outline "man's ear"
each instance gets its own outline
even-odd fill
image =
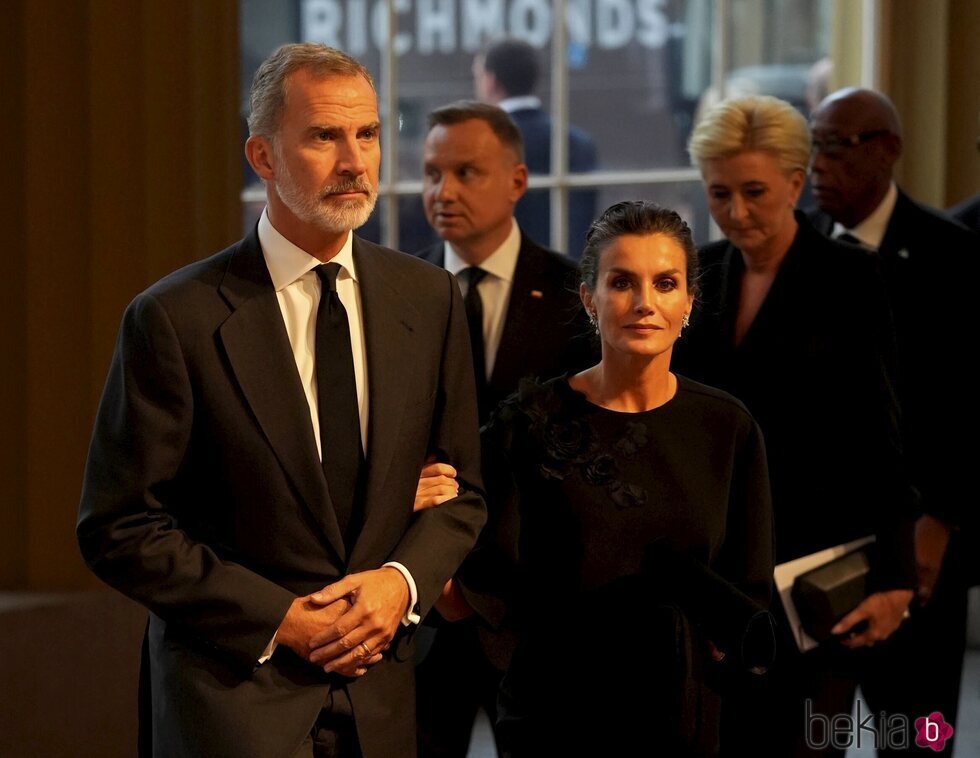
[[[275,160],[271,140],[262,136],[250,136],[246,142],[245,147],[246,158],[255,173],[264,180],[270,181],[275,179]]]
[[[486,88],[497,103],[506,98],[506,92],[499,82],[495,74],[484,70],[484,75],[486,78]]]
[[[516,204],[519,199],[524,195],[527,189],[528,181],[528,171],[526,165],[522,163],[518,163],[513,167],[512,184],[512,202]]]

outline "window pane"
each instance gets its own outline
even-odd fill
[[[431,110],[459,99],[474,99],[476,95],[473,72],[474,57],[479,53],[488,39],[481,28],[470,30],[470,23],[465,16],[459,18],[459,35],[443,33],[431,38],[418,33],[416,44],[398,59],[399,152],[399,178],[421,180],[422,145],[426,134],[426,117]],[[437,14],[430,5],[418,3],[414,11],[415,24],[421,29],[430,29],[446,18],[451,8],[455,12],[466,11],[472,3],[462,0],[453,0],[440,5]],[[550,71],[548,65],[551,53],[550,36],[540,44],[533,44],[540,65],[540,76],[534,94],[546,102],[550,95]],[[529,145],[528,163],[533,173],[542,173],[546,167],[537,166],[534,145]]]
[[[732,0],[729,31],[731,55],[726,84],[729,95],[764,94],[775,96],[790,102],[806,114],[826,94],[832,14],[832,0]]]
[[[580,257],[586,233],[590,225],[602,207],[599,197],[599,191],[593,188],[570,188],[568,192],[568,219],[565,249],[560,251],[575,259]],[[552,242],[550,213],[551,201],[550,189],[535,189],[527,191],[519,202],[515,210],[515,216],[523,231],[539,244],[556,249],[556,245]]]
[[[630,200],[643,200],[652,202],[675,210],[691,227],[695,243],[700,246],[710,241],[709,232],[709,216],[703,188],[700,182],[674,182],[658,184],[636,185],[618,185],[599,188],[599,213],[614,203]]]
[[[637,170],[688,165],[685,146],[697,108],[717,98],[717,88],[710,87],[715,0],[567,0],[569,112],[572,129],[569,144],[570,169],[577,174],[597,170]],[[378,79],[382,55],[391,47],[397,54],[397,123],[398,127],[397,168],[382,166],[383,179],[419,180],[426,113],[436,106],[474,94],[472,59],[489,40],[506,36],[526,40],[537,52],[540,75],[535,92],[545,113],[550,109],[552,41],[555,21],[551,0],[294,0],[284,3],[240,0],[242,143],[246,137],[247,92],[256,66],[278,45],[295,40],[320,41],[354,54]],[[759,91],[775,94],[802,106],[810,67],[828,52],[833,0],[729,0],[729,91]],[[578,252],[586,222],[614,199],[612,189],[570,190],[568,252]],[[622,187],[691,209],[699,240],[707,240],[707,215],[696,183]],[[411,250],[432,241],[418,198],[405,196],[397,201],[400,246]],[[528,137],[528,161],[535,172],[549,171],[550,145]],[[536,224],[524,222],[543,244],[551,244],[550,214],[542,209]],[[381,236],[381,207],[363,233],[371,237]],[[536,190],[522,204],[527,205],[540,196],[546,210],[548,190]],[[261,188],[245,161],[245,187]],[[254,200],[244,208],[250,220],[261,203]],[[394,35],[388,35],[388,7],[395,16]],[[579,195],[592,199],[587,211]]]
[[[569,1],[569,112],[571,122],[592,136],[597,146],[599,170],[627,170],[687,166],[686,144],[698,99],[710,83],[713,0],[603,2]]]
[[[403,195],[398,198],[399,230],[398,246],[400,250],[411,253],[416,253],[426,247],[439,241],[439,238],[429,225],[425,217],[422,201],[420,195]]]

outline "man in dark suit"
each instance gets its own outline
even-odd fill
[[[474,296],[481,297],[481,329],[470,329],[474,346],[482,342],[483,362],[475,354],[481,424],[501,400],[516,390],[522,376],[549,378],[568,370],[585,367],[597,355],[590,339],[590,329],[577,293],[577,266],[566,257],[540,247],[515,218],[515,205],[525,192],[527,180],[521,135],[511,118],[498,107],[470,101],[461,101],[436,110],[429,115],[429,130],[423,150],[423,201],[428,221],[443,241],[419,252],[419,256],[457,275],[465,291],[469,313]],[[468,288],[475,268],[482,270],[475,291]]]
[[[541,106],[541,101],[533,93],[538,80],[539,68],[536,51],[524,40],[506,39],[492,43],[474,60],[473,69],[477,99],[497,105],[510,114],[522,133],[527,168],[531,175],[551,173],[552,118]],[[585,234],[597,214],[597,191],[590,189],[577,189],[569,192],[567,253],[578,260],[584,247]],[[517,205],[514,215],[524,231],[534,239],[547,243],[551,240],[550,194],[548,190],[533,190],[525,195]],[[568,126],[568,172],[587,173],[597,169],[597,152],[595,142],[589,134],[574,126]]]
[[[903,438],[913,480],[921,493],[923,512],[916,525],[915,550],[919,581],[918,602],[912,617],[883,648],[877,682],[892,711],[918,716],[941,710],[947,721],[955,722],[964,647],[966,595],[958,543],[959,529],[975,516],[971,460],[960,443],[959,425],[976,421],[977,394],[967,381],[966,359],[972,340],[968,332],[975,320],[967,298],[957,293],[952,281],[976,282],[980,237],[932,209],[909,198],[893,181],[893,168],[902,150],[901,126],[893,104],[878,92],[849,88],[830,94],[811,116],[813,151],[811,163],[812,184],[820,212],[813,214],[815,224],[822,232],[878,251],[894,320],[899,351],[899,396],[903,417]]]
[[[352,236],[375,205],[380,157],[376,95],[369,73],[351,57],[320,45],[286,45],[261,65],[252,84],[248,161],[267,186],[267,207],[254,232],[225,250],[162,279],[135,299],[126,311],[95,426],[80,507],[78,537],[86,561],[102,579],[150,609],[141,680],[141,752],[162,756],[358,756],[382,758],[415,754],[413,625],[425,614],[472,545],[484,521],[472,370],[461,298],[454,279],[444,271]],[[412,502],[425,456],[436,451],[455,461],[461,494],[440,507],[413,514]]]
[[[519,129],[502,109],[483,103],[462,100],[429,113],[429,131],[423,148],[423,201],[428,221],[444,241],[420,252],[419,256],[456,274],[465,293],[482,422],[503,398],[515,391],[522,376],[546,378],[593,364],[597,358],[590,340],[591,331],[577,293],[576,266],[567,258],[538,246],[514,221],[514,207],[525,190],[527,178]],[[418,669],[420,748],[425,756],[465,756],[476,711],[481,704],[494,719],[497,687],[511,650],[507,633],[496,634],[469,619],[439,628],[432,648]]]

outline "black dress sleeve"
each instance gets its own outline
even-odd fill
[[[768,607],[772,596],[774,549],[773,516],[765,448],[762,432],[757,423],[747,417],[739,436],[734,459],[725,537],[718,563],[718,571],[762,607]]]
[[[481,432],[482,469],[487,497],[488,519],[474,549],[465,560],[457,575],[461,592],[480,618],[493,629],[499,629],[504,625],[516,587],[520,525],[520,494],[515,475],[515,446],[520,436],[515,428],[522,416],[516,409],[516,398],[503,401]]]

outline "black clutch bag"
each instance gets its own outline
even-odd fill
[[[804,631],[818,642],[825,642],[834,637],[830,630],[868,595],[868,584],[871,562],[868,546],[846,554],[800,575],[795,579],[791,593]]]
[[[773,616],[734,585],[691,556],[672,548],[664,539],[647,547],[644,564],[645,574],[651,581],[654,591],[661,602],[672,604],[679,608],[697,625],[703,629],[706,635],[740,667],[758,673],[765,671],[772,663],[775,656],[775,637]]]

